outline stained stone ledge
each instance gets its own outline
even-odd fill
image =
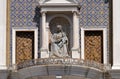
[[[0,79],[8,79],[10,72],[9,70],[0,70]]]
[[[38,59],[28,60],[20,63],[16,65],[17,70],[30,67],[37,66],[60,66],[58,65],[63,66],[69,66],[74,67],[72,66],[78,67],[76,66],[81,67],[87,67],[93,69],[91,68],[96,69],[102,71],[106,71],[110,69],[111,67],[109,65],[105,65],[101,63],[96,62],[91,60],[86,60],[74,58],[42,58]]]

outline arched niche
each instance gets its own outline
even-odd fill
[[[68,46],[68,50],[69,54],[71,54],[70,51],[72,50],[70,50],[72,46],[72,43],[71,39],[72,35],[71,26],[70,22],[68,21],[69,20],[64,17],[60,16],[55,16],[57,17],[52,18],[49,23],[49,27],[52,34],[56,33],[57,29],[56,25],[57,26],[58,25],[62,25],[62,28],[63,30],[66,34],[68,38],[69,42]]]

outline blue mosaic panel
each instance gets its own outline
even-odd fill
[[[83,27],[105,27],[109,25],[109,4],[104,2],[104,0],[80,0],[81,9],[80,12],[80,26]]]
[[[101,26],[108,26],[109,22],[109,4],[104,2],[104,0],[80,0],[81,9],[80,12],[80,25],[81,27],[90,26],[94,27]],[[11,26],[21,27],[24,26],[22,27],[30,26],[34,26],[36,25],[34,21],[33,23],[33,19],[35,15],[35,9],[38,4],[39,4],[38,1],[39,0],[11,0]]]
[[[10,13],[11,18],[11,22],[10,22],[12,27],[20,27],[35,26],[36,25],[34,21],[33,23],[33,19],[35,15],[35,9],[38,4],[37,0],[11,0],[11,15]]]

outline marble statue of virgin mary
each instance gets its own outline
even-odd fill
[[[65,32],[63,32],[62,27],[61,25],[57,25],[57,32],[52,35],[51,35],[50,39],[51,37],[51,50],[50,57],[69,57],[67,49],[68,47],[68,39]]]

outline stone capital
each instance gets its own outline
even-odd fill
[[[80,15],[80,11],[72,11],[73,15],[75,15],[79,16]]]
[[[46,14],[48,12],[46,11],[40,11],[41,14]]]

